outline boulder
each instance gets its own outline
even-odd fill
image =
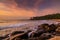
[[[50,33],[44,33],[39,37],[42,39],[49,39],[54,36]]]
[[[44,29],[47,33],[49,29],[49,24],[45,23],[46,24],[41,24],[40,27],[40,29]]]
[[[50,26],[49,24],[49,32],[53,32],[52,33],[56,31],[57,28],[55,24],[51,24]]]
[[[59,26],[56,30],[56,35],[60,36],[60,28]]]

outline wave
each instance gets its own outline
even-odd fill
[[[5,26],[0,26],[0,30],[4,29],[11,28],[22,27],[20,26],[25,25],[29,23],[15,23],[17,24],[13,24]]]
[[[15,24],[11,24],[6,26],[0,26],[0,29],[6,29],[6,28],[16,28],[16,27],[22,27],[27,24],[27,25],[30,24],[30,25],[32,26],[32,25],[39,25],[44,23],[48,23],[48,24],[57,24],[60,23],[60,22],[57,22],[53,20],[26,21],[26,22],[20,22]],[[31,24],[33,24],[31,25]]]

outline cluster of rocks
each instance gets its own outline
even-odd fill
[[[60,36],[60,24],[50,24],[50,25],[45,23],[45,24],[38,25],[37,27],[38,27],[36,31],[28,30],[26,32],[24,31],[16,31],[10,34],[8,34],[4,37],[0,37],[0,40],[4,39],[8,40],[48,40],[53,37],[56,36]],[[18,34],[19,34],[19,35],[18,36]],[[17,36],[16,37],[16,35],[17,35]],[[13,37],[14,38],[12,38],[12,37]],[[7,38],[8,39],[6,39],[6,38]],[[11,39],[10,39],[10,38],[11,38]]]

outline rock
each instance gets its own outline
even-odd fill
[[[60,23],[59,24],[58,22],[57,27],[60,27]]]
[[[41,29],[35,32],[31,31],[33,32],[29,32],[31,33],[30,36],[31,37],[38,37],[46,31],[42,29]]]
[[[39,37],[42,39],[48,39],[52,37],[53,37],[53,35],[49,33],[44,33]]]
[[[56,35],[60,36],[60,28],[59,26],[56,30]]]
[[[52,24],[50,25],[49,26],[49,32],[53,32],[51,33],[55,32],[57,28],[56,25]]]
[[[28,31],[23,33],[24,34],[18,35],[17,33],[18,36],[14,38],[13,39],[13,40],[18,39],[28,39],[29,37],[28,38],[28,34],[30,31],[29,29]]]
[[[2,36],[1,35],[0,40],[1,40],[5,39],[6,37],[7,39],[9,34],[6,35]]]
[[[24,31],[15,31],[11,33],[10,36],[12,36],[22,33],[24,33]]]
[[[60,27],[59,27],[55,30],[58,32],[60,32]]]
[[[45,30],[47,33],[49,29],[49,24],[45,23],[46,24],[42,24],[41,23],[40,28]]]

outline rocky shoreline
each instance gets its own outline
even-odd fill
[[[15,31],[2,37],[1,35],[0,40],[50,40],[50,39],[55,37],[56,36],[60,36],[60,23],[56,24],[50,24],[50,25],[46,23],[44,24],[38,25],[37,27],[32,30],[28,29],[30,30],[23,31],[19,30],[21,31]]]

